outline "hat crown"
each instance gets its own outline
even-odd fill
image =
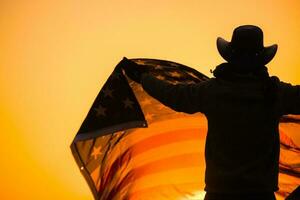
[[[233,33],[231,41],[232,49],[237,50],[244,52],[257,52],[263,49],[264,48],[263,41],[263,32],[259,27],[252,25],[244,25],[236,28]]]
[[[231,41],[230,42],[220,37],[217,38],[217,47],[220,54],[226,61],[233,63],[239,63],[245,65],[264,65],[271,61],[275,55],[277,51],[277,43],[270,46],[265,47],[263,44],[263,31],[258,27],[254,25],[243,25],[234,29]]]

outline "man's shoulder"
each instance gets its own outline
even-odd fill
[[[276,76],[272,76],[269,78],[271,78],[273,82],[275,82],[278,86],[282,88],[290,87],[293,85],[291,83],[283,81],[278,77]]]

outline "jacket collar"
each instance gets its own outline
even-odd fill
[[[219,65],[218,65],[213,72],[213,75],[218,79],[220,79],[232,82],[249,82],[267,79],[269,76],[267,68],[264,66],[255,66],[250,68],[250,67],[232,64],[233,63],[223,63]]]

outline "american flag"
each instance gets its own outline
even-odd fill
[[[205,168],[204,147],[207,128],[207,122],[205,117],[202,113],[188,114],[174,111],[149,95],[143,90],[142,86],[129,78],[121,68],[133,62],[147,69],[147,73],[157,78],[173,84],[193,84],[208,80],[207,76],[190,67],[170,61],[143,58],[137,59],[124,59],[118,63],[98,94],[77,133],[71,145],[72,153],[80,169],[92,192],[95,199],[102,200],[168,199],[184,200],[189,199],[203,199],[205,194],[204,189],[204,172]],[[294,141],[294,134],[300,130],[300,117],[295,115],[283,117],[280,126],[281,142],[279,190],[276,194],[278,199],[282,199],[289,195],[300,183],[300,149]]]

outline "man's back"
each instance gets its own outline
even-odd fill
[[[206,140],[206,150],[205,154],[206,160],[206,190],[211,192],[234,193],[239,192],[243,193],[254,192],[270,192],[277,190],[278,178],[279,142],[279,135],[278,126],[280,115],[280,107],[278,103],[274,102],[269,102],[266,98],[266,92],[264,88],[265,82],[255,76],[248,76],[241,79],[235,78],[228,80],[221,78],[214,78],[209,81],[209,88],[205,93],[203,111],[208,120],[208,132]]]

